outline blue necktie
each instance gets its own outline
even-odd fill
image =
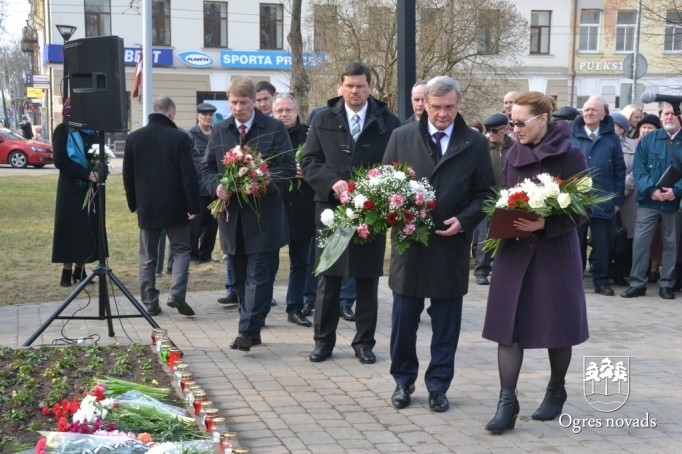
[[[442,152],[441,139],[446,136],[446,133],[442,131],[438,131],[432,135],[435,145],[436,157],[438,161],[442,155]]]
[[[360,116],[356,113],[351,119],[351,134],[353,138],[353,140],[357,142],[357,140],[361,132],[360,123]]]

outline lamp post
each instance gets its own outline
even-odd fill
[[[68,64],[67,60],[64,55],[64,52],[62,52],[63,56],[63,76],[64,84],[62,88],[62,104],[69,95],[69,85]],[[68,42],[71,37],[75,32],[77,28],[76,26],[66,25],[55,25],[58,31],[62,37],[64,41],[64,45]]]

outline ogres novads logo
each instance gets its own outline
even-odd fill
[[[630,391],[629,383],[630,361],[630,356],[605,357],[591,356],[584,356],[583,362],[584,377],[583,381],[584,395],[590,406],[599,411],[608,413],[620,409],[628,399]]]

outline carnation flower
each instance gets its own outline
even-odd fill
[[[368,238],[370,233],[370,229],[368,225],[363,223],[359,225],[356,229],[356,231],[359,237],[364,239]]]
[[[354,204],[355,208],[361,209],[366,201],[367,201],[367,197],[361,194],[357,194],[354,200]]]
[[[331,209],[325,209],[321,214],[321,220],[322,224],[326,226],[330,226],[333,225],[334,219],[334,211]]]

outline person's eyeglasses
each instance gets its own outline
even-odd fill
[[[524,121],[510,122],[510,126],[513,128],[514,127],[522,128],[526,126],[539,117],[544,114],[539,114],[537,115]]]

